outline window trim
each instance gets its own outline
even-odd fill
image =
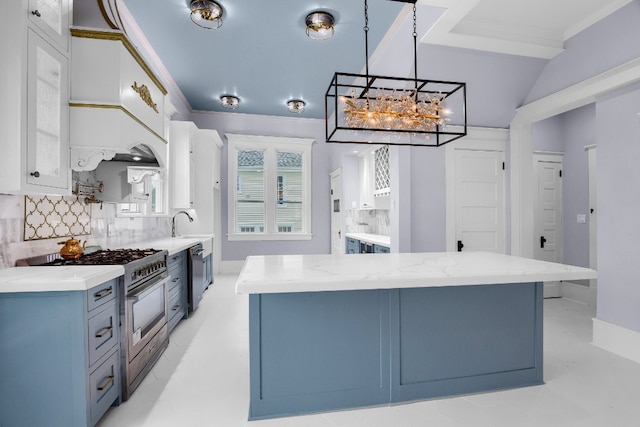
[[[311,192],[311,152],[314,139],[230,134],[226,134],[228,142],[228,232],[227,236],[229,241],[274,240],[308,240],[312,239],[311,224],[312,201]],[[249,151],[253,150],[265,152],[264,170],[265,196],[265,232],[241,233],[236,231],[236,212],[238,181],[237,153],[244,150]],[[278,151],[302,153],[303,166],[302,170],[303,188],[303,231],[292,233],[278,232],[278,224],[276,224],[277,198],[277,164],[276,155]],[[266,184],[272,182],[272,187]]]

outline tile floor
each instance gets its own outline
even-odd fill
[[[171,343],[154,369],[128,401],[109,410],[97,427],[162,427],[166,426],[213,427],[437,427],[441,426],[510,427],[636,427],[640,426],[640,365],[591,345],[591,320],[595,313],[594,308],[564,299],[545,300],[544,385],[519,389],[398,405],[259,421],[247,421],[248,397],[248,297],[234,294],[235,275],[218,275],[214,285],[205,294],[200,307],[193,317],[180,323],[171,336]]]

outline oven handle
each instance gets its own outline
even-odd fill
[[[158,281],[155,281],[126,296],[128,300],[133,300],[137,301],[155,290],[156,288],[165,284],[170,280],[170,275]]]

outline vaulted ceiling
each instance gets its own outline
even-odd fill
[[[121,0],[124,4],[194,111],[225,111],[218,100],[222,94],[233,94],[241,99],[240,107],[234,112],[278,116],[291,115],[285,106],[287,99],[300,98],[308,104],[299,117],[324,118],[324,94],[335,71],[361,73],[365,63],[364,36],[364,2],[360,0],[218,0],[224,9],[223,26],[216,30],[203,30],[189,20],[189,0]],[[562,53],[565,40],[633,0],[538,0],[534,2],[519,0],[417,0],[417,25],[420,44],[418,51],[419,77],[467,82],[469,122],[478,126],[507,126],[513,112],[522,102],[549,60]],[[405,2],[386,0],[368,0],[370,68],[374,74],[408,77],[413,74],[412,26],[411,5]],[[329,11],[336,19],[334,38],[322,41],[312,40],[306,36],[304,21],[307,14],[319,10]],[[495,107],[487,111],[486,102],[489,98]]]

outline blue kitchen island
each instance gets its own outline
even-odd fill
[[[249,420],[394,403],[543,384],[542,336],[543,282],[596,278],[594,270],[490,253],[409,253],[403,254],[248,256],[236,285],[236,292],[249,294],[250,386]]]

